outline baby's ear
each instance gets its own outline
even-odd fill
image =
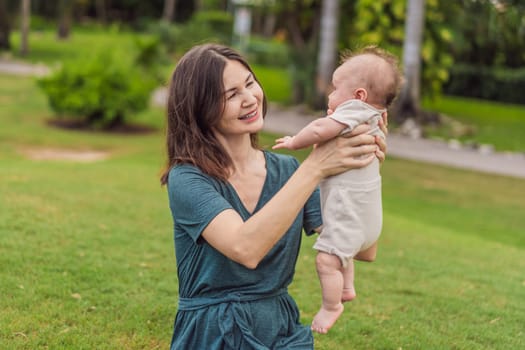
[[[355,90],[354,94],[355,98],[360,100],[362,101],[366,101],[368,96],[367,97],[367,93],[366,89],[362,88],[359,88]]]

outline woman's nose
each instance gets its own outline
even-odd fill
[[[244,95],[243,103],[245,106],[249,106],[257,102],[257,99],[255,95],[251,90],[247,89],[246,88]]]

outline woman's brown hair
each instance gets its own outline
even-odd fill
[[[169,171],[174,165],[184,163],[194,165],[207,174],[222,180],[226,181],[232,166],[231,158],[216,138],[212,129],[220,120],[225,104],[223,77],[224,69],[228,60],[238,61],[252,73],[255,80],[260,84],[251,68],[242,56],[234,50],[225,46],[214,44],[204,44],[192,48],[180,59],[173,73],[169,89],[167,107],[167,131],[166,135],[167,163],[161,178],[161,184],[167,184]],[[257,134],[250,134],[251,141],[253,148],[258,148],[257,139]],[[266,96],[263,100],[263,117],[266,113],[267,105]]]

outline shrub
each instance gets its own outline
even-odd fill
[[[198,25],[207,25],[218,37],[221,42],[227,43],[231,40],[233,32],[233,18],[231,14],[227,12],[221,11],[199,11],[192,17],[191,22],[194,22]]]
[[[57,71],[50,76],[38,80],[38,84],[47,95],[50,106],[58,115],[78,119],[95,128],[107,128],[123,124],[134,113],[147,108],[151,92],[156,85],[154,77],[150,76],[134,62],[136,61],[123,53],[108,50],[97,55],[91,60],[79,60],[66,63]]]
[[[152,36],[141,38],[139,37],[135,38],[135,46],[137,49],[137,56],[134,62],[147,72],[151,77],[156,79],[159,84],[165,83],[165,79],[163,71],[163,66],[171,63],[169,56],[164,45],[162,45],[159,38]]]
[[[460,96],[471,97],[511,103],[525,104],[525,96],[522,91],[525,91],[525,69],[511,69],[464,65],[456,65],[450,69],[450,80],[445,86],[444,91],[446,94]]]
[[[251,37],[246,47],[246,52],[247,56],[250,61],[258,64],[279,67],[288,67],[290,63],[288,47],[283,43],[277,41],[254,37]]]
[[[153,23],[149,28],[149,32],[159,38],[160,42],[164,45],[168,53],[173,53],[177,52],[181,53],[186,51],[196,44],[200,44],[206,42],[213,42],[225,44],[231,44],[233,20],[229,13],[221,11],[200,11],[194,15],[191,19],[183,24],[172,24],[164,22]]]
[[[180,31],[177,26],[171,24],[165,21],[156,21],[148,26],[148,32],[152,35],[158,38],[159,42],[165,47],[167,53],[174,53],[177,46],[177,37]]]

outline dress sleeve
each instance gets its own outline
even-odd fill
[[[186,165],[173,167],[169,174],[168,189],[170,207],[176,231],[180,230],[185,232],[196,242],[207,225],[221,212],[232,207],[230,203],[222,196],[218,189],[215,181],[195,167]]]
[[[315,233],[314,229],[319,228],[322,224],[322,220],[320,202],[320,191],[318,187],[317,187],[312,194],[306,203],[304,207],[304,211],[303,226],[304,230],[307,235],[311,235]]]
[[[318,186],[316,188],[307,201],[304,206],[303,211],[303,229],[307,235],[311,235],[315,233],[314,229],[319,228],[322,224],[322,220],[320,202],[320,191]],[[296,171],[300,164],[294,157],[291,162],[293,169],[292,173]]]

